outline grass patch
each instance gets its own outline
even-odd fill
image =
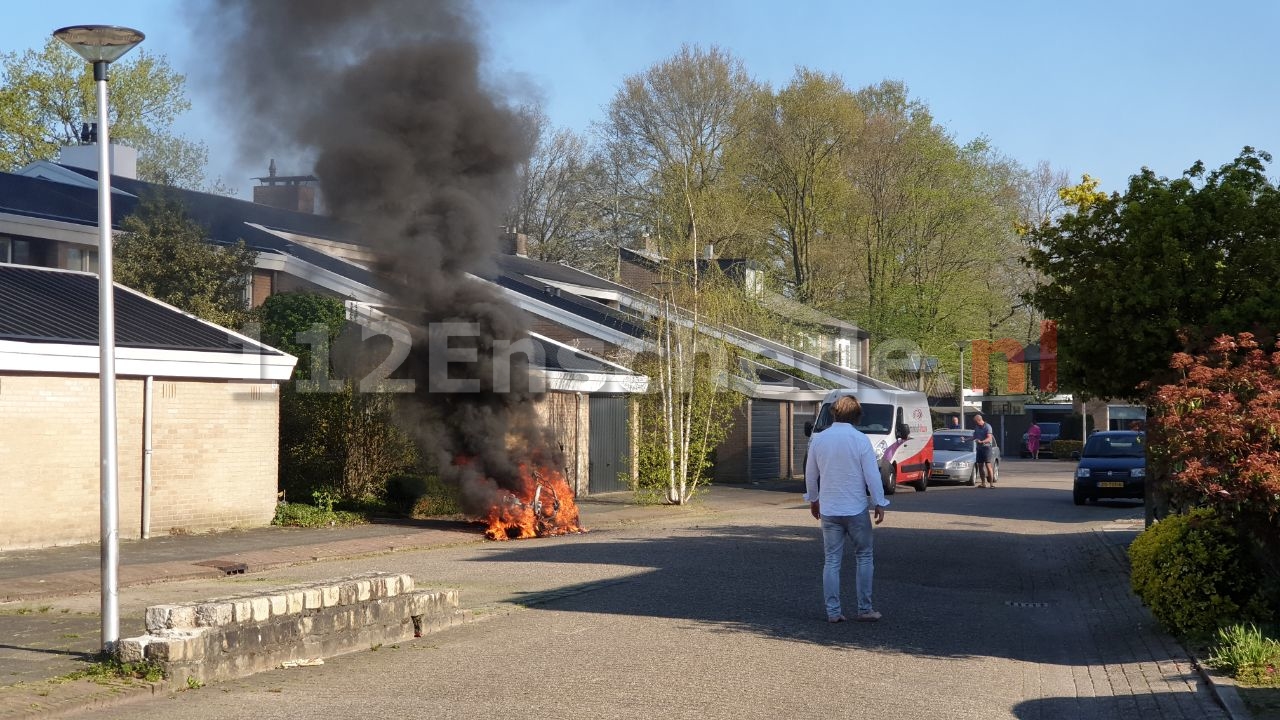
[[[143,680],[149,682],[158,682],[166,678],[162,665],[151,661],[131,662],[123,662],[113,656],[99,655],[97,660],[84,669],[54,679],[57,681],[70,681],[86,679],[102,684],[109,684],[119,681]]]
[[[1211,667],[1230,674],[1240,685],[1280,688],[1280,642],[1264,633],[1260,628],[1252,624],[1236,624],[1219,630],[1216,642],[1207,661]]]

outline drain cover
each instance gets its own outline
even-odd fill
[[[244,574],[247,570],[247,564],[241,562],[226,560],[215,560],[196,562],[195,565],[210,567],[220,570],[226,575],[231,575]]]
[[[1010,601],[1004,601],[1007,606],[1019,608],[1045,608],[1049,606],[1049,603],[1045,602]]]

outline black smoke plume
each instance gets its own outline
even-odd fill
[[[495,343],[516,342],[528,336],[523,316],[492,287],[473,278],[489,274],[503,213],[513,195],[515,172],[531,151],[519,114],[484,86],[476,35],[466,3],[443,0],[214,0],[202,29],[202,41],[215,48],[224,103],[218,114],[238,126],[243,156],[259,165],[268,157],[287,157],[286,166],[314,168],[328,212],[357,229],[359,242],[378,250],[383,290],[394,297],[395,312],[416,324],[413,350],[400,373],[416,380],[413,434],[446,477],[461,483],[467,511],[478,514],[494,503],[497,487],[515,488],[517,462],[532,454],[559,464],[535,415],[530,397],[517,376],[512,393],[493,386],[494,370],[489,353]],[[449,365],[429,362],[427,326],[441,321],[475,326],[474,337],[445,341],[451,347],[476,348],[478,361]],[[447,379],[478,379],[476,392],[431,392]]]

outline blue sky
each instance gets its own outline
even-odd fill
[[[554,124],[584,131],[599,118],[622,80],[673,54],[684,43],[719,46],[740,57],[753,77],[779,87],[801,66],[838,74],[854,89],[886,79],[902,80],[960,142],[985,134],[1000,151],[1029,166],[1043,159],[1078,178],[1084,172],[1101,179],[1105,190],[1122,189],[1128,177],[1144,166],[1173,177],[1199,159],[1213,168],[1232,159],[1245,144],[1280,154],[1280,94],[1277,87],[1274,33],[1280,26],[1280,2],[1248,1],[1138,3],[1113,0],[966,2],[923,0],[911,2],[709,0],[612,2],[604,0],[478,0],[490,75],[506,86],[530,88],[542,99]],[[211,146],[210,171],[248,195],[249,177],[265,174],[266,158],[259,167],[235,166],[225,119],[197,83],[197,63],[217,62],[207,46],[195,46],[182,1],[124,0],[111,4],[62,0],[6,4],[0,51],[22,50],[40,45],[52,30],[63,25],[97,23],[129,25],[147,33],[146,48],[167,55],[177,71],[189,73],[193,110],[182,120],[180,131]]]

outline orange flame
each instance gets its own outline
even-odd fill
[[[528,464],[521,464],[519,468],[521,488],[519,492],[505,491],[500,501],[490,511],[484,520],[487,524],[486,537],[493,540],[522,539],[586,532],[579,524],[579,512],[569,485],[561,472],[550,467],[532,467]]]
[[[521,539],[587,532],[579,523],[579,512],[574,499],[574,494],[562,472],[550,465],[540,462],[540,453],[533,453],[533,462],[519,463],[515,483],[520,487],[515,490],[501,487],[494,483],[491,505],[476,521],[486,524],[485,537],[494,540]],[[464,455],[457,455],[452,463],[457,466],[470,466],[474,458]]]

